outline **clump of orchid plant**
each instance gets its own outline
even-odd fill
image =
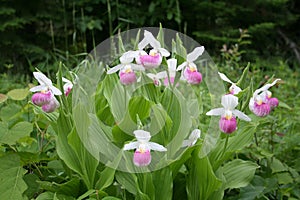
[[[223,108],[217,108],[213,109],[206,113],[206,115],[215,116],[221,116],[219,123],[219,127],[222,132],[228,134],[232,133],[233,132],[237,129],[237,122],[236,117],[246,121],[251,121],[251,120],[247,115],[240,111],[234,108],[238,105],[238,97],[235,96],[231,94],[227,94],[227,95],[222,96],[221,105],[222,103]]]
[[[151,155],[150,151],[153,150],[162,152],[167,151],[167,149],[161,145],[153,142],[150,142],[151,137],[150,132],[149,132],[142,130],[135,130],[134,132],[135,138],[138,140],[127,144],[125,144],[123,150],[130,150],[135,149],[133,160],[133,161],[135,165],[140,167],[149,165],[151,162]]]
[[[268,89],[276,84],[280,79],[276,79],[276,80],[271,83],[272,84],[267,84],[260,88],[254,91],[252,98],[250,100],[249,105],[249,109],[256,115],[260,117],[263,117],[269,114],[273,108],[277,107],[279,102],[277,98],[272,98],[272,94]]]

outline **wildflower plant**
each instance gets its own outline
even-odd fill
[[[118,187],[125,188],[124,193],[129,193],[137,198],[148,199],[172,199],[174,188],[180,186],[180,177],[184,177],[185,190],[179,198],[184,199],[222,199],[225,190],[246,186],[251,181],[258,166],[253,162],[231,157],[234,153],[244,148],[252,142],[257,126],[256,122],[252,122],[249,114],[256,96],[261,95],[270,107],[274,108],[276,101],[271,98],[268,85],[255,92],[252,99],[251,84],[243,90],[239,87],[246,84],[245,78],[250,66],[245,68],[243,75],[237,83],[230,81],[225,74],[220,73],[203,46],[183,34],[163,28],[146,28],[130,30],[108,39],[96,47],[85,60],[80,63],[76,70],[76,81],[69,81],[62,77],[62,67],[57,74],[57,88],[41,74],[37,79],[41,85],[31,89],[32,93],[43,91],[37,99],[32,98],[33,105],[40,106],[49,105],[50,99],[57,95],[60,106],[44,114],[57,133],[57,154],[67,167],[78,175],[88,190],[85,197],[103,192],[104,196],[112,195],[107,188]],[[224,87],[223,81],[231,83],[229,91]],[[250,110],[247,109],[250,101]]]

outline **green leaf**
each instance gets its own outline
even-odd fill
[[[120,199],[115,197],[109,196],[102,198],[102,200],[122,200]]]
[[[46,190],[52,192],[59,194],[76,197],[79,195],[80,185],[80,180],[77,176],[77,178],[74,178],[64,183],[60,184],[54,182],[42,181],[38,181],[39,184],[41,188]]]
[[[154,172],[153,173],[153,182],[155,189],[155,199],[171,200],[172,199],[173,189],[173,183],[172,172],[169,167],[166,167]]]
[[[19,139],[24,137],[29,136],[33,129],[33,125],[31,123],[24,121],[25,122],[20,122],[16,124],[11,128],[8,127],[8,123],[4,122],[0,122],[0,143],[11,145],[15,144]]]
[[[129,192],[135,195],[137,195],[137,178],[135,174],[133,174],[122,172],[116,172],[116,178],[119,183]]]
[[[243,71],[242,75],[239,80],[238,80],[236,85],[240,86],[240,87],[244,88],[244,86],[250,84],[247,82],[246,84],[246,79],[247,79],[250,66],[250,65],[249,61],[246,67]]]
[[[288,105],[280,100],[279,103],[279,105],[277,106],[284,108],[289,109],[287,110],[292,110],[292,108]]]
[[[253,178],[255,172],[258,167],[258,165],[253,162],[240,160],[241,159],[236,159],[234,160],[229,162],[219,169],[218,170],[224,177],[226,181],[224,184],[224,189],[228,189],[239,188],[247,186]]]
[[[79,197],[78,196],[77,200],[81,200],[86,198],[91,195],[96,193],[96,190],[92,189],[89,190],[83,194]]]
[[[61,195],[63,194],[58,194],[50,192],[46,192],[41,194],[35,199],[38,200],[75,200],[75,198],[71,196]]]
[[[30,199],[31,199],[35,196],[34,195],[38,193],[40,189],[40,186],[38,182],[36,181],[39,181],[39,177],[35,174],[33,174],[29,173],[31,174],[26,174],[23,178],[26,183],[28,187],[26,191],[23,193]]]
[[[23,196],[23,192],[27,189],[27,186],[25,182],[22,178],[26,171],[27,170],[23,169],[20,163],[20,157],[14,154],[9,154],[2,157],[0,159],[0,183],[1,187],[0,188],[0,199],[11,200],[17,200],[28,199]]]
[[[22,109],[22,107],[21,106],[14,103],[10,103],[10,104],[2,108],[0,112],[1,113],[0,117],[2,120],[3,121],[9,121],[19,116],[19,114]]]
[[[28,97],[29,91],[28,89],[14,89],[10,91],[6,94],[12,99],[15,100],[22,100],[26,99],[27,95]]]
[[[4,94],[1,94],[0,92],[0,104],[5,102],[6,101],[8,97]]]
[[[272,173],[282,172],[284,171],[288,171],[288,168],[279,160],[274,157],[272,159],[271,157],[272,161],[270,166],[272,170]]]
[[[279,184],[286,184],[293,183],[293,179],[290,174],[291,173],[285,172],[281,173],[278,173],[276,174],[277,178]]]
[[[106,188],[112,184],[114,180],[115,169],[114,169],[107,167],[100,173],[100,178],[96,184],[96,188],[100,190],[102,190]]]
[[[208,158],[207,157],[201,158],[199,158],[197,150],[193,152],[193,157],[189,160],[191,160],[190,166],[191,168],[189,171],[187,178],[187,194],[189,199],[198,199],[205,200],[209,198],[209,197],[212,193],[220,188],[222,184],[221,180],[216,177],[213,171],[210,163]]]

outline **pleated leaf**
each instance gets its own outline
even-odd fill
[[[0,199],[7,200],[20,200],[27,199],[27,197],[23,196],[23,192],[27,189],[27,186],[25,182],[22,178],[26,171],[20,164],[20,157],[14,154],[10,154],[0,158]]]

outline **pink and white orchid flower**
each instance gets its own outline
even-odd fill
[[[164,85],[167,86],[169,85],[169,81],[173,86],[175,80],[176,72],[177,64],[177,60],[174,58],[169,59],[167,61],[168,68],[169,78],[167,75],[164,80]]]
[[[137,65],[138,64],[144,65],[145,69],[150,69],[158,67],[161,63],[162,61],[162,57],[167,57],[170,55],[169,51],[161,47],[161,45],[159,41],[155,39],[155,38],[150,31],[145,30],[144,33],[144,37],[142,41],[138,44],[139,54],[136,58]],[[142,50],[149,44],[153,49],[150,50],[149,54]]]
[[[276,80],[271,83],[272,84],[267,84],[260,88],[254,91],[252,98],[250,100],[249,105],[249,109],[256,115],[262,117],[267,115],[270,113],[271,109],[277,106],[278,106],[278,99],[276,98],[271,98],[272,93],[268,90],[268,89],[276,84],[280,79],[276,79]]]
[[[246,115],[242,112],[234,108],[238,105],[238,97],[237,97],[233,95],[229,94],[227,95],[222,96],[221,104],[223,105],[223,108],[217,108],[213,109],[206,113],[206,115],[215,116],[221,116],[219,123],[219,126],[222,132],[229,134],[233,132],[237,129],[237,124],[236,117],[246,121],[251,121],[251,119]]]
[[[32,92],[46,92],[51,91],[52,94],[57,95],[62,95],[62,93],[59,89],[54,86],[53,85],[51,80],[42,73],[40,72],[33,72],[34,77],[35,77],[40,84],[40,85],[33,87],[29,90]]]
[[[195,145],[195,144],[200,137],[201,133],[202,132],[198,129],[194,129],[196,130],[193,130],[188,139],[183,141],[182,147],[190,147],[194,145]]]
[[[231,85],[229,89],[230,94],[234,94],[232,95],[238,94],[241,90],[242,89],[235,84],[237,83],[233,83],[225,74],[218,72],[219,75],[221,79],[225,81],[226,82],[231,83]]]
[[[43,74],[44,73],[38,72],[33,72],[34,76],[38,81],[41,84],[30,89],[31,92],[38,92],[32,95],[32,102],[36,105],[41,106],[44,111],[50,113],[48,112],[52,112],[61,105],[59,103],[57,100],[54,95],[61,95],[62,93],[59,89],[53,86],[52,81]]]
[[[197,84],[201,83],[202,79],[202,74],[199,72],[198,72],[196,64],[194,62],[198,57],[202,55],[204,51],[204,47],[202,46],[200,47],[196,47],[192,52],[188,54],[185,62],[178,66],[177,71],[182,70],[183,70],[183,79],[186,79],[188,83],[193,84]]]
[[[134,132],[135,138],[136,136],[137,141],[128,143],[129,144],[125,144],[123,150],[127,150],[136,149],[134,154],[133,161],[135,165],[140,167],[149,165],[151,162],[151,156],[150,151],[153,150],[162,152],[167,151],[167,149],[161,145],[153,142],[149,142],[151,138],[151,136],[149,132],[142,130],[135,130]]]
[[[136,51],[127,51],[129,52],[125,52],[120,58],[120,60],[121,64],[119,64],[116,66],[112,68],[107,71],[107,74],[110,74],[120,71],[119,75],[120,77],[120,82],[125,85],[128,85],[136,82],[137,80],[134,70],[144,71],[144,68],[140,65],[132,63],[134,59],[138,54],[138,52]]]
[[[161,71],[163,72],[159,72],[155,74],[151,73],[147,73],[146,75],[153,80],[153,81],[156,86],[160,86],[161,84],[160,79],[163,79],[167,76],[167,72],[165,71]]]
[[[69,80],[63,77],[62,76],[62,81],[66,83],[63,85],[64,93],[67,97],[71,91],[73,87],[73,83]]]

